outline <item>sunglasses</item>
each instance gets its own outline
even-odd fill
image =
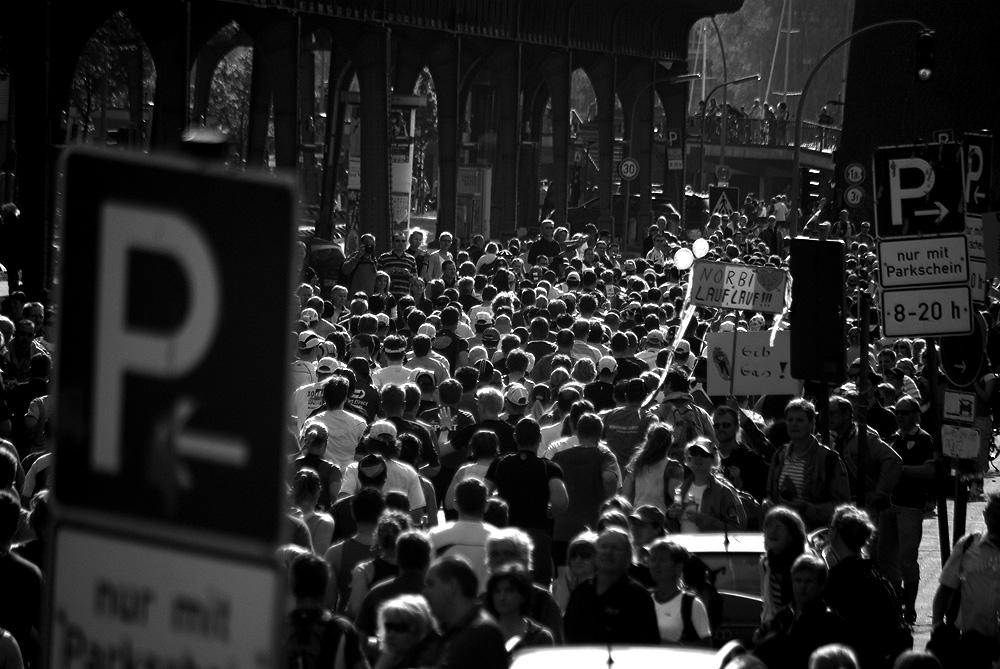
[[[729,428],[733,426],[734,425],[730,422],[713,422],[713,427],[716,428]]]

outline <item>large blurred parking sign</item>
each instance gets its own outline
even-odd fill
[[[285,407],[287,395],[289,297],[293,283],[294,191],[284,180],[238,176],[221,168],[94,152],[75,152],[66,157],[62,236],[62,285],[59,345],[56,495],[62,506],[78,512],[243,539],[272,545],[279,536],[283,500]]]

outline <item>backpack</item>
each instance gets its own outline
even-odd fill
[[[663,421],[672,426],[675,443],[686,443],[698,437],[705,436],[706,433],[694,404],[690,402],[681,402],[673,400],[668,400],[663,403],[664,409]]]
[[[747,524],[746,531],[751,532],[762,531],[762,508],[760,503],[750,494],[731,485],[730,487],[736,494],[743,506],[747,519]]]
[[[946,611],[945,618],[948,624],[952,626],[956,624],[959,612],[961,599],[961,587],[955,593]],[[968,550],[975,539],[980,536],[980,532],[974,532],[967,536],[961,544],[961,553],[963,557]]]
[[[721,627],[724,601],[715,584],[716,577],[725,570],[725,567],[714,570],[709,569],[705,562],[693,554],[683,568],[683,580],[687,587],[691,588],[705,606],[710,628],[714,636]],[[684,604],[682,600],[682,616],[684,611]],[[693,640],[698,641],[696,632]],[[688,620],[690,617],[690,610],[688,610]],[[686,637],[682,636],[682,641]]]
[[[284,640],[285,669],[316,669],[333,667],[341,641],[348,630],[346,622],[323,609],[296,609],[290,613]]]
[[[681,611],[681,616],[683,624],[683,630],[679,642],[683,644],[694,644],[699,643],[700,639],[694,626],[692,619],[693,604],[696,597],[694,593],[685,591],[682,592]]]
[[[869,599],[866,606],[866,618],[870,626],[865,625],[869,631],[868,637],[881,639],[878,649],[880,657],[885,660],[885,666],[891,666],[895,659],[901,653],[913,648],[912,628],[904,620],[902,609],[895,589],[873,564],[865,577],[864,592],[868,593]]]

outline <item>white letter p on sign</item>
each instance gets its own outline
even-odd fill
[[[117,474],[121,466],[121,423],[125,373],[130,372],[162,379],[178,378],[196,368],[207,354],[214,339],[221,311],[221,281],[210,245],[202,233],[186,218],[174,212],[117,202],[102,205],[98,244],[99,252],[96,349],[96,380],[92,406],[94,419],[91,462],[96,473]],[[161,332],[129,328],[128,319],[129,256],[133,250],[168,257],[179,265],[188,283],[189,306],[183,320],[173,331]]]

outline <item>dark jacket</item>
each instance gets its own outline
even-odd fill
[[[776,452],[769,469],[767,488],[767,497],[776,504],[787,504],[800,513],[809,530],[828,525],[833,512],[838,505],[850,502],[850,492],[846,470],[843,462],[836,452],[820,444],[816,438],[812,437],[813,445],[806,457],[804,476],[805,482],[802,499],[784,500],[781,494],[781,473],[791,447],[789,443]]]

